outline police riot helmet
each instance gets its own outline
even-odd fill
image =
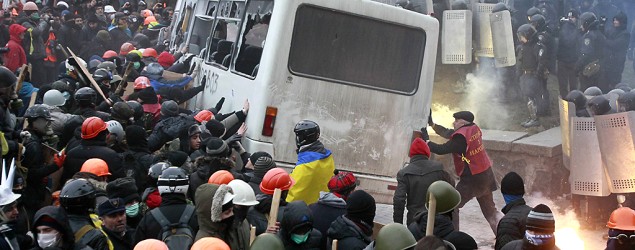
[[[610,101],[603,95],[599,95],[592,98],[587,102],[587,109],[589,112],[590,116],[602,115],[611,113],[612,110],[610,105]]]
[[[70,181],[65,184],[60,193],[60,203],[63,208],[71,214],[87,214],[93,211],[95,206],[96,190],[94,186],[90,182],[85,179],[75,179]]]
[[[530,22],[536,29],[537,30],[543,30],[546,25],[546,21],[545,17],[541,14],[537,14],[532,16],[531,15]]]
[[[97,69],[93,74],[93,78],[96,82],[100,83],[99,82],[106,80],[110,81],[113,78],[112,73],[105,69]]]
[[[563,99],[569,102],[573,102],[575,104],[576,110],[585,109],[586,107],[587,100],[584,94],[584,93],[579,90],[572,90],[572,91],[568,93],[566,97]]]
[[[178,167],[170,167],[165,169],[159,177],[157,183],[158,189],[160,194],[174,193],[185,194],[187,193],[189,186],[189,179],[187,175],[184,170]]]
[[[499,12],[507,10],[509,10],[507,6],[506,7],[505,3],[499,2],[500,3],[495,3],[497,4],[493,7],[492,12],[493,13]]]
[[[633,89],[628,85],[630,84],[624,83],[618,83],[615,87],[615,89],[621,89],[625,92],[629,92]]]
[[[48,120],[51,120],[51,115],[49,109],[45,105],[39,104],[37,104],[28,108],[23,116],[28,119],[44,118]]]
[[[17,80],[17,79],[16,75],[7,68],[3,66],[0,66],[0,88],[5,88],[10,87],[15,84],[16,84]]]
[[[54,89],[55,89],[61,92],[69,91],[69,88],[68,83],[62,80],[57,80],[51,84],[51,88]]]
[[[166,162],[159,162],[154,164],[149,168],[148,175],[151,179],[158,180],[159,176],[163,173],[164,170],[170,167],[170,164]]]
[[[451,7],[453,11],[454,10],[468,10],[468,6],[465,0],[457,0],[453,2]]]
[[[83,87],[76,91],[76,92],[74,96],[75,100],[80,101],[87,101],[93,103],[95,103],[96,99],[96,91],[89,87]]]
[[[320,135],[320,129],[318,124],[313,121],[307,120],[302,120],[296,124],[294,128],[294,132],[296,136],[296,145],[298,148],[301,146],[310,144],[318,140]]]
[[[135,101],[128,101],[126,102],[134,112],[134,118],[137,119],[141,118],[143,116],[144,112],[142,105],[139,102]]]
[[[588,88],[584,91],[584,94],[587,96],[598,96],[603,94],[600,88],[599,88],[595,86],[592,86]]]
[[[528,40],[529,40],[533,37],[536,32],[536,29],[530,24],[523,24],[518,28],[517,35],[520,37],[524,37]]]
[[[635,92],[625,92],[627,93],[620,94],[620,95],[617,100],[617,108],[619,112],[624,112],[631,111],[635,110]]]
[[[155,62],[151,63],[147,66],[146,67],[145,71],[149,74],[154,75],[162,75],[164,70],[162,66],[158,63],[153,63]]]
[[[597,26],[598,22],[597,18],[595,14],[591,12],[584,12],[580,17],[580,21],[582,29],[585,31],[591,30]]]
[[[53,107],[57,107],[65,105],[66,101],[66,99],[63,94],[59,90],[55,89],[51,89],[47,91],[46,91],[43,97],[43,104],[45,104]]]
[[[526,13],[528,17],[531,17],[537,14],[541,14],[542,13],[539,8],[535,7],[532,7],[526,11],[528,12]]]

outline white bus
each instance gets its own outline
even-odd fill
[[[293,128],[299,120],[308,119],[317,122],[321,129],[321,140],[333,153],[337,169],[355,172],[362,182],[360,187],[373,193],[378,202],[392,203],[396,172],[409,161],[409,147],[414,135],[425,123],[431,101],[439,27],[437,20],[431,17],[373,1],[363,0],[286,0],[282,1],[262,0],[181,0],[175,10],[173,36],[189,44],[190,53],[198,55],[195,61],[201,65],[199,77],[206,77],[207,85],[203,93],[190,101],[190,108],[212,108],[221,97],[227,98],[221,112],[240,110],[246,98],[252,105],[247,120],[248,129],[243,143],[248,152],[267,151],[273,155],[279,166],[293,167],[297,159]]]

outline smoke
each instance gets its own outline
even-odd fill
[[[491,63],[483,62],[480,64],[481,68],[475,73],[468,73],[466,76],[466,89],[465,96],[460,104],[460,106],[474,113],[477,124],[482,128],[503,130],[509,127],[507,124],[510,117],[508,109],[510,105],[501,104],[500,100],[503,96],[503,84],[497,76],[497,71]]]
[[[563,198],[558,198],[554,200],[546,198],[540,193],[533,193],[525,197],[525,199],[528,205],[533,207],[539,204],[547,205],[552,211],[556,222],[556,229],[555,233],[556,241],[556,245],[562,250],[598,249],[604,249],[606,246],[606,241],[601,237],[607,230],[598,230],[582,229],[577,217],[572,207],[569,206],[569,202]]]

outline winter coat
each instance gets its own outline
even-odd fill
[[[96,55],[101,57],[108,49],[109,48],[109,44],[108,44],[97,37],[95,37],[89,42],[84,44],[81,49],[78,55],[80,57],[86,61],[88,62],[93,55]],[[133,79],[135,78],[130,78]]]
[[[4,224],[0,224],[0,249],[20,249],[15,233],[8,225]]]
[[[251,177],[248,183],[253,190],[255,195],[262,194],[262,192],[259,187],[261,182],[262,182],[262,178],[260,177],[255,176],[251,176]]]
[[[438,214],[435,217],[435,222],[433,235],[434,235],[440,238],[444,238],[454,231],[454,226],[451,219],[448,215]],[[416,240],[423,238],[426,234],[426,230],[427,222],[428,211],[424,209],[424,211],[416,215],[414,219],[414,222],[408,225],[408,230],[412,233]]]
[[[9,32],[10,34],[10,39],[6,45],[9,50],[4,56],[4,66],[8,68],[12,72],[14,72],[23,65],[28,63],[26,57],[26,53],[22,46],[22,40],[19,36],[27,30],[23,26],[16,24],[10,26]]]
[[[80,171],[81,167],[86,160],[93,158],[98,158],[103,160],[108,164],[109,172],[113,175],[109,178],[112,180],[125,176],[122,159],[121,159],[120,155],[113,150],[108,148],[105,141],[100,140],[98,135],[97,139],[87,140],[81,140],[80,145],[72,149],[66,153],[66,159],[64,163],[64,171],[62,175],[62,180],[64,181],[70,178],[75,173]]]
[[[497,228],[495,250],[500,250],[508,243],[515,240],[522,239],[524,236],[527,217],[532,208],[527,206],[524,199],[520,198],[511,202],[504,207],[503,207],[502,211],[505,215],[499,222]]]
[[[346,214],[346,201],[330,192],[320,192],[320,197],[317,203],[309,205],[309,207],[314,215],[320,215],[315,218],[313,225],[315,229],[319,230],[322,234],[322,248],[326,247],[327,241],[327,231],[333,222],[339,217]],[[347,248],[341,248],[344,249],[349,249]]]
[[[559,35],[557,54],[557,59],[562,62],[569,63],[575,63],[578,58],[578,47],[581,35],[579,28],[576,24],[569,21],[562,21],[560,30]]]
[[[104,232],[105,232],[112,243],[114,248],[113,250],[132,250],[134,247],[133,242],[134,230],[130,228],[126,228],[126,233],[122,236],[118,233],[113,232],[109,230],[105,227],[103,227]]]
[[[71,228],[69,224],[68,217],[65,211],[60,207],[48,206],[41,209],[35,214],[34,219],[32,225],[40,225],[43,218],[47,217],[53,220],[63,228],[62,235],[62,240],[63,244],[60,248],[64,250],[83,249],[92,249],[83,245],[75,243],[75,238],[74,233]],[[35,226],[33,226],[31,230],[34,239],[37,239],[38,233]],[[35,247],[32,249],[40,250],[40,248],[35,241]]]
[[[202,156],[195,160],[194,164],[196,171],[190,175],[189,192],[189,197],[194,198],[195,192],[199,186],[208,182],[210,176],[217,171],[222,170],[226,170],[232,173],[235,179],[242,179],[237,177],[237,173],[233,170],[234,164],[232,161],[227,158],[221,158],[206,156]]]
[[[590,63],[596,60],[602,59],[604,50],[606,47],[606,41],[605,37],[601,32],[596,29],[592,29],[583,34],[579,43],[580,44],[578,61],[576,63],[576,72],[581,73],[584,68]]]
[[[186,207],[192,205],[188,205],[185,195],[181,194],[169,194],[171,193],[161,195],[162,199],[161,204],[158,208],[165,217],[172,223],[177,223]],[[162,240],[160,234],[162,230],[161,226],[151,213],[149,210],[141,220],[138,226],[137,226],[134,239],[135,245],[139,242],[146,239],[153,239]],[[197,214],[193,213],[188,223],[194,236],[199,229]]]
[[[504,250],[559,250],[558,246],[553,245],[537,247],[535,246],[531,246],[529,243],[522,239],[518,239],[520,240],[515,240],[508,243],[501,249]]]
[[[247,216],[247,220],[252,226],[256,227],[256,235],[259,235],[263,233],[267,230],[269,214],[271,207],[273,195],[261,194],[256,196],[256,200],[260,203],[248,209]],[[283,218],[287,203],[282,199],[279,204],[278,216],[276,221],[280,223]]]
[[[153,130],[148,139],[148,146],[150,151],[155,151],[161,148],[164,144],[177,138],[181,134],[185,131],[187,134],[187,129],[196,122],[193,118],[185,115],[176,115],[178,116],[165,117],[155,125]]]
[[[30,197],[27,199],[23,199],[23,203],[28,210],[33,213],[45,205],[43,202],[50,196],[50,192],[47,187],[44,181],[45,178],[59,169],[56,164],[45,164],[44,152],[41,137],[32,131],[28,131],[32,134],[29,140],[24,141],[24,154],[21,162],[22,166],[27,168],[28,170],[26,181],[26,186],[24,192],[25,197]]]
[[[328,238],[327,249],[332,249],[332,240],[338,240],[338,249],[357,250],[361,250],[367,247],[372,241],[372,227],[358,224],[347,218],[344,214],[335,220],[331,225],[328,230]],[[360,226],[367,226],[363,230]]]
[[[69,47],[68,48],[74,52],[72,53],[80,53],[82,48],[81,33],[81,28],[76,25],[73,20],[62,25],[57,34],[57,42],[65,48]]]
[[[298,156],[298,160],[295,167],[290,175],[296,182],[289,191],[287,198],[287,202],[298,201],[303,201],[309,204],[317,202],[320,191],[328,192],[327,184],[332,176],[335,168],[332,154],[330,150],[326,149],[319,140],[309,145],[303,146],[299,151]]]
[[[301,244],[297,244],[291,240],[291,232],[297,228],[308,224],[312,225],[313,220],[313,216],[307,205],[302,201],[296,201],[294,202],[290,202],[285,209],[285,213],[280,223],[280,230],[278,234],[284,245],[286,250],[291,250],[300,249],[304,250],[313,249],[320,249],[320,244],[322,236],[319,230],[312,229],[306,242]]]
[[[27,17],[27,18],[21,20],[18,22],[27,29],[25,37],[22,41],[22,46],[26,53],[27,60],[30,62],[38,61],[42,61],[46,56],[45,47],[44,43],[49,33],[50,28],[50,24],[43,20],[36,22],[33,21]],[[43,36],[47,36],[46,38]]]
[[[206,184],[199,187],[196,191],[196,211],[198,218],[199,229],[196,235],[195,241],[205,237],[216,237],[221,239],[227,243],[232,250],[236,250],[249,249],[249,235],[250,227],[246,220],[242,221],[235,221],[229,225],[223,224],[220,217],[222,212],[222,202],[225,195],[230,189],[226,186],[220,189],[222,192],[217,192],[220,186],[213,184]]]
[[[72,232],[77,232],[85,226],[93,227],[89,231],[84,234],[80,239],[75,239],[76,243],[79,244],[88,246],[96,250],[109,250],[108,238],[103,232],[96,228],[91,219],[88,215],[70,215],[69,213],[68,218],[69,224]]]
[[[49,113],[50,111],[52,121],[51,122],[51,127],[54,132],[56,135],[60,135],[63,133],[64,125],[73,115],[64,112],[58,107],[49,106]]]
[[[410,225],[414,220],[415,215],[425,210],[426,196],[421,194],[427,194],[427,189],[433,182],[441,180],[449,183],[454,187],[454,181],[450,175],[444,169],[442,164],[436,161],[430,160],[424,155],[414,155],[411,159],[409,164],[397,173],[397,188],[393,197],[393,221],[397,223],[403,223],[404,206],[408,209],[406,225]]]
[[[605,51],[603,60],[606,67],[605,66],[606,71],[609,76],[614,74],[621,76],[625,66],[626,56],[630,39],[630,33],[626,29],[626,15],[623,13],[619,13],[615,18],[620,20],[621,25],[618,28],[612,27],[607,31],[606,38]],[[611,85],[613,85],[620,82],[612,82]]]
[[[109,33],[110,34],[113,48],[120,48],[123,43],[130,41],[132,41],[132,34],[129,35],[128,32],[132,32],[129,29],[123,30],[115,26],[111,25],[108,29]]]

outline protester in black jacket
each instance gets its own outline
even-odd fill
[[[112,243],[115,250],[129,250],[133,248],[133,236],[134,232],[133,229],[127,226],[126,213],[126,209],[124,200],[120,198],[116,198],[103,201],[98,208],[98,214],[102,223],[102,230],[105,232]]]
[[[338,249],[363,250],[372,242],[373,226],[373,222],[376,211],[375,199],[369,194],[362,190],[358,190],[351,193],[347,201],[346,210],[346,214],[339,217],[332,223],[328,230],[328,244],[326,249],[332,249],[332,240],[338,240]]]
[[[347,201],[346,201],[357,185],[357,180],[351,172],[338,171],[336,170],[327,185],[330,192],[320,192],[319,201],[308,206],[313,214],[320,215],[315,218],[313,226],[323,234],[321,248],[325,248],[327,243],[327,231],[334,221],[346,213]]]
[[[501,210],[505,215],[499,222],[497,229],[495,248],[495,250],[499,250],[508,243],[514,240],[522,239],[524,235],[527,216],[532,208],[526,205],[524,199],[522,198],[525,192],[523,179],[516,172],[510,172],[504,176],[501,182],[501,191],[507,205]]]
[[[280,230],[278,234],[284,245],[286,250],[303,249],[303,250],[310,249],[320,249],[320,241],[322,236],[320,232],[313,227],[313,215],[305,202],[301,201],[295,201],[287,204],[284,216],[280,223]]]
[[[58,233],[58,237],[59,241],[53,247],[57,247],[64,250],[82,250],[93,249],[86,246],[75,242],[75,238],[74,233],[70,227],[66,212],[61,207],[53,206],[46,206],[37,211],[35,215],[31,230],[35,242],[34,250],[39,250],[45,248],[38,243],[37,244],[38,238],[42,238],[41,234],[51,234]]]

